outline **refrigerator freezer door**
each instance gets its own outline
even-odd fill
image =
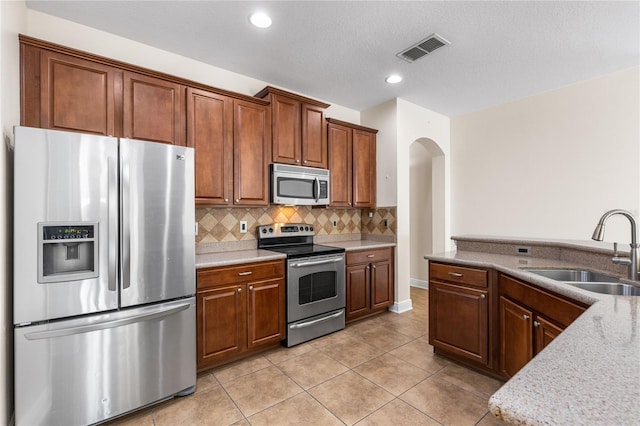
[[[195,298],[189,298],[171,302],[43,325],[15,328],[14,335],[16,352],[15,367],[15,391],[16,425],[78,425],[93,424],[174,395],[195,385],[196,377],[196,363]]]
[[[14,186],[14,323],[18,324],[92,313],[117,308],[117,224],[118,216],[117,177],[118,146],[116,138],[23,127],[15,127]],[[59,234],[42,235],[46,231],[56,230]],[[63,237],[71,240],[53,239]]]
[[[120,138],[121,186],[121,306],[125,307],[171,299],[195,294],[195,245],[194,226],[195,216],[194,193],[194,149],[190,148]]]

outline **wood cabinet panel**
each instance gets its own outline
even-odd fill
[[[198,291],[197,302],[198,365],[213,363],[241,352],[245,345],[245,300],[241,285],[233,285],[199,292]]]
[[[500,311],[500,369],[502,373],[508,377],[511,377],[532,359],[534,354],[533,349],[533,341],[532,330],[533,312],[519,305],[504,297],[500,297],[499,307]]]
[[[485,288],[488,286],[488,271],[481,269],[457,266],[446,264],[430,263],[430,278],[435,279],[459,283],[471,286]]]
[[[270,342],[276,342],[282,340],[285,335],[285,325],[286,321],[285,314],[286,310],[285,305],[285,283],[283,278],[264,281],[251,281],[248,285],[248,347],[250,348]]]
[[[59,130],[80,132],[103,135],[115,135],[115,94],[116,87],[120,87],[121,73],[111,67],[53,52],[42,50],[40,61],[40,85],[41,89],[40,98],[40,118],[39,127]]]
[[[272,105],[272,112],[273,162],[280,163],[299,165],[301,157],[301,103],[288,97],[277,95],[273,95],[271,99]]]
[[[546,319],[540,316],[536,316],[534,320],[534,331],[535,335],[534,348],[536,355],[556,338],[563,330],[563,329],[557,326],[553,323]]]
[[[392,258],[392,248],[383,248],[379,249],[360,251],[353,251],[347,252],[346,257],[346,263],[351,264],[373,262],[389,260]]]
[[[327,132],[324,120],[324,108],[302,103],[302,136],[301,140],[302,160],[303,165],[309,167],[327,168],[328,163],[327,152]]]
[[[347,127],[331,123],[328,126],[328,165],[330,172],[330,205],[336,207],[349,207],[352,203],[352,130]]]
[[[220,205],[232,205],[233,187],[233,100],[228,97],[199,89],[187,88],[187,146],[195,148],[195,195],[197,204]]]
[[[369,274],[370,266],[366,263],[365,265],[347,266],[346,271],[346,290],[347,306],[346,319],[348,320],[362,316],[369,313],[370,286],[369,281]]]
[[[353,206],[358,208],[367,207],[375,207],[376,189],[376,175],[375,171],[376,163],[375,134],[359,130],[354,130],[353,135]]]
[[[184,126],[183,122],[184,110],[184,93],[185,87],[179,84],[157,78],[125,71],[123,77],[123,136],[129,138],[164,143],[178,145],[184,145]]]
[[[371,268],[371,309],[375,309],[387,307],[393,303],[393,285],[394,277],[393,266],[390,261],[381,261],[379,262],[372,263]]]
[[[488,361],[488,312],[487,291],[478,289],[459,286],[431,280],[429,287],[429,342],[435,347],[441,347],[454,354],[487,365]]]
[[[269,160],[271,153],[270,109],[265,106],[235,99],[234,102],[234,205],[251,205],[256,206],[269,204]]]
[[[200,290],[219,285],[251,281],[259,281],[271,278],[284,276],[284,260],[263,262],[204,269],[198,271],[197,289]]]

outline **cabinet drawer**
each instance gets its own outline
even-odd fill
[[[548,292],[540,290],[525,283],[504,275],[500,275],[499,280],[499,295],[505,296],[534,310],[563,326],[566,327],[570,324],[586,310],[586,308]]]
[[[383,248],[385,249],[367,250],[365,251],[347,252],[346,257],[346,264],[348,265],[362,263],[375,262],[383,260],[391,260],[391,248]]]
[[[478,287],[486,288],[488,281],[488,273],[486,270],[457,266],[447,264],[431,263],[430,261],[430,267],[429,278],[463,284]]]
[[[199,270],[197,273],[197,288],[202,289],[227,284],[261,280],[269,278],[284,277],[284,260],[280,261],[264,262],[213,268]]]

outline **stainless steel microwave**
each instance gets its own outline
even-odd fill
[[[314,168],[281,164],[274,164],[271,164],[271,202],[275,204],[300,205],[325,205],[329,204],[330,175],[329,170],[325,169]]]

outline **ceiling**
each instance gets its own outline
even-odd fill
[[[259,2],[225,1],[26,1],[29,8],[102,30],[317,98],[361,111],[397,97],[451,117],[524,97],[640,64],[640,2],[636,1],[496,1],[269,1]],[[452,43],[413,63],[404,62],[395,55],[433,33],[437,33]],[[268,13],[274,22],[270,29],[257,29],[249,23],[248,16],[257,9]],[[383,81],[391,73],[400,73],[405,79],[395,86]]]

